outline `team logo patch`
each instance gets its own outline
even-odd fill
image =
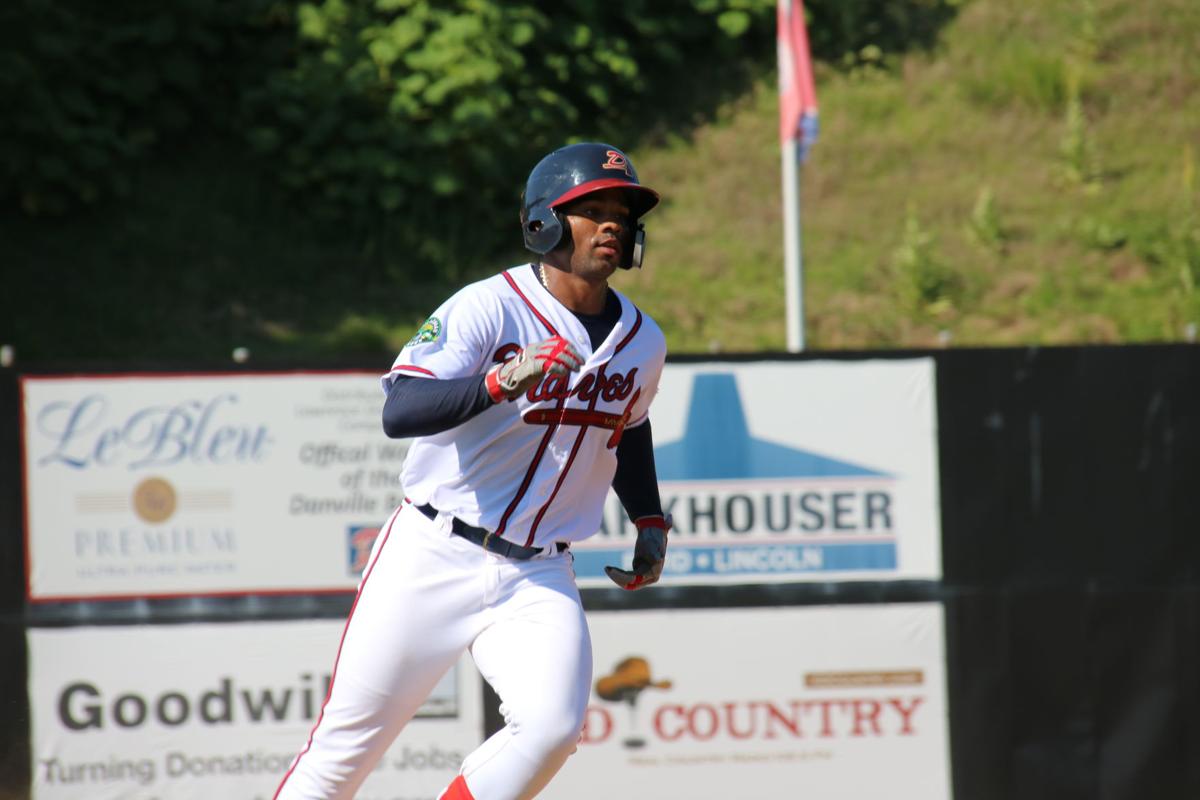
[[[626,158],[623,154],[615,150],[608,150],[606,153],[608,160],[602,166],[603,169],[622,170],[628,177],[633,177],[633,174]]]
[[[435,317],[430,317],[421,326],[413,338],[408,341],[407,346],[411,346],[434,341],[440,336],[443,327],[441,321]]]

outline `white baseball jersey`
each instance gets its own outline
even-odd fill
[[[523,546],[544,547],[557,541],[576,541],[592,535],[600,528],[603,504],[616,468],[616,446],[624,429],[644,423],[657,389],[666,354],[665,339],[658,325],[618,292],[622,315],[605,341],[594,352],[583,324],[544,288],[527,263],[465,287],[440,306],[398,356],[391,371],[381,379],[385,393],[398,375],[446,379],[480,375],[526,346],[558,334],[572,343],[586,360],[579,372],[550,376],[518,398],[495,405],[453,429],[414,439],[400,475],[407,495],[416,505],[426,504]]]

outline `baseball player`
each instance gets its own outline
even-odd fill
[[[659,202],[658,194],[641,184],[626,154],[609,144],[585,143],[559,148],[538,162],[528,178],[520,215],[525,244],[538,258],[465,287],[440,306],[401,351],[383,382],[385,433],[394,438],[415,436],[401,473],[407,498],[382,528],[365,569],[336,657],[331,687],[315,728],[276,791],[275,800],[351,798],[386,749],[465,649],[501,699],[505,726],[466,758],[442,800],[512,800],[537,796],[577,746],[590,689],[592,669],[590,638],[574,577],[570,545],[597,532],[607,491],[611,485],[638,530],[632,569],[606,568],[614,583],[628,590],[656,583],[662,571],[670,522],[662,515],[647,414],[663,368],[666,344],[658,325],[607,283],[617,269],[640,266],[645,241],[641,218]]]

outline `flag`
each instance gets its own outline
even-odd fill
[[[802,0],[777,0],[777,48],[779,77],[780,131],[781,143],[798,140],[800,162],[805,159],[809,149],[816,139],[818,128],[817,102]]]

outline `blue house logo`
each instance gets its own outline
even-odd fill
[[[750,434],[734,374],[699,374],[694,378],[690,408],[683,436],[680,440],[655,448],[655,461],[659,480],[678,481],[807,477],[858,476],[892,477],[880,471],[811,452],[755,438]],[[776,420],[777,425],[785,425],[789,420]]]
[[[682,437],[655,447],[655,462],[664,509],[674,520],[665,575],[669,577],[743,582],[778,581],[834,573],[875,573],[897,569],[896,513],[893,490],[896,476],[878,468],[752,436],[735,373],[704,373],[693,376],[692,392]],[[617,504],[595,541],[608,547],[575,549],[575,569],[580,578],[602,575],[603,563],[631,562],[634,534]],[[785,430],[797,420],[783,416],[753,419],[757,431]]]

